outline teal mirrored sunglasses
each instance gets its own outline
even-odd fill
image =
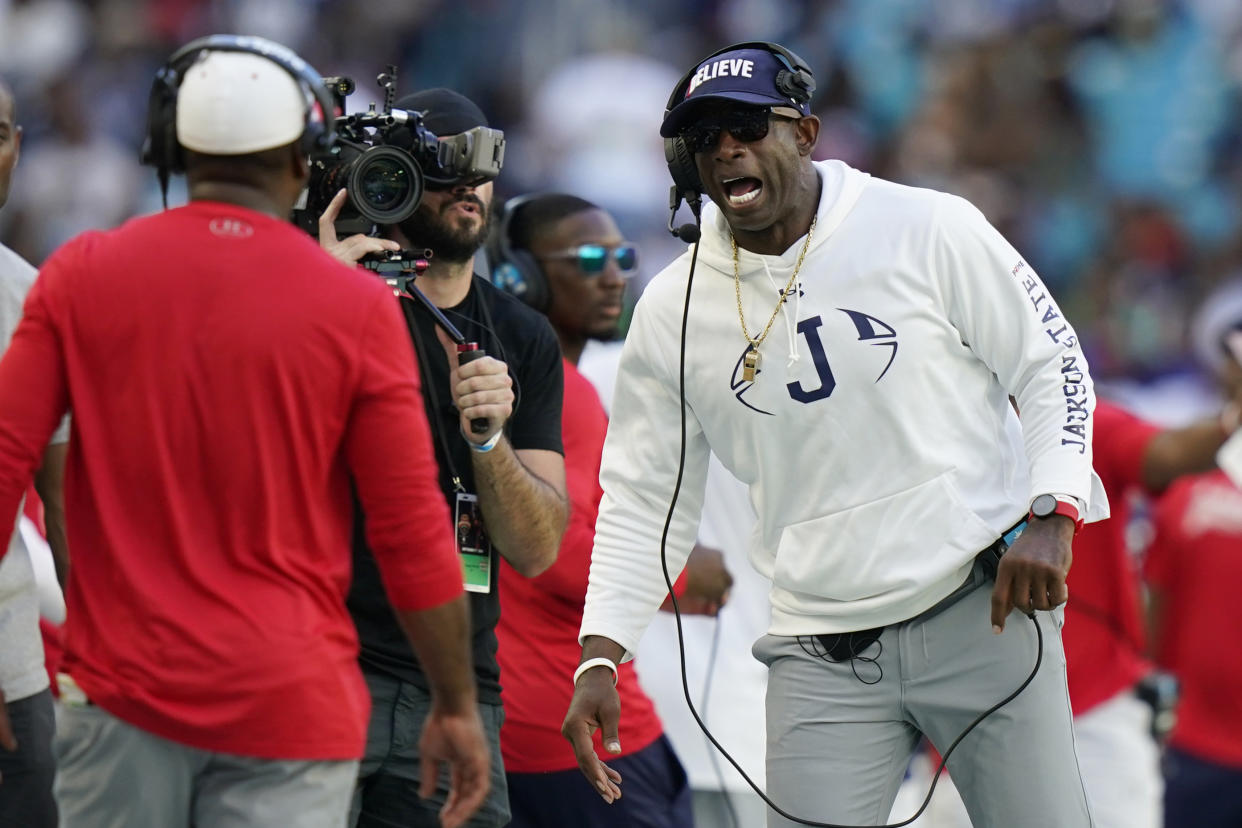
[[[602,273],[610,256],[623,276],[631,276],[638,268],[638,255],[636,246],[631,243],[623,243],[615,246],[608,246],[597,244],[584,244],[576,247],[541,255],[539,259],[574,260],[578,268],[586,275],[597,275]]]

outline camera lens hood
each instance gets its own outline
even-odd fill
[[[370,222],[381,225],[396,224],[406,219],[417,209],[425,190],[424,173],[410,153],[397,147],[380,145],[370,147],[349,163],[350,167],[346,184],[349,200],[361,217]]]

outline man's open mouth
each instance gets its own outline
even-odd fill
[[[758,179],[751,177],[738,177],[725,180],[723,186],[729,202],[732,206],[740,206],[748,203],[757,198],[762,189],[762,184]]]

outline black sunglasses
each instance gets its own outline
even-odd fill
[[[680,135],[690,153],[706,152],[715,148],[719,142],[722,131],[726,131],[736,140],[745,143],[760,141],[767,136],[772,118],[776,117],[789,120],[786,116],[774,114],[770,108],[754,108],[750,109],[732,109],[717,116],[704,118],[683,130]]]
[[[562,251],[550,253],[539,257],[541,259],[573,259],[580,270],[586,275],[597,275],[603,271],[609,258],[613,259],[622,275],[629,276],[637,269],[638,255],[636,245],[629,243],[623,243],[613,247],[597,244],[585,244]]]

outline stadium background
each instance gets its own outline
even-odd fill
[[[817,72],[815,110],[824,122],[816,157],[837,157],[875,175],[961,194],[975,202],[1043,275],[1078,328],[1103,390],[1154,419],[1178,423],[1215,406],[1210,383],[1199,372],[1189,346],[1193,310],[1211,288],[1242,272],[1242,107],[1242,4],[1234,0],[691,0],[530,0],[524,3],[495,0],[0,0],[0,72],[15,88],[26,141],[9,205],[0,215],[0,239],[37,264],[60,242],[89,227],[107,227],[160,206],[154,173],[137,163],[151,74],[171,51],[194,36],[223,31],[268,35],[301,52],[321,73],[351,75],[358,84],[351,109],[382,99],[373,79],[389,62],[399,66],[399,92],[446,84],[473,97],[508,136],[508,158],[497,188],[501,195],[562,188],[608,207],[645,254],[640,283],[679,251],[665,230],[668,181],[657,127],[670,86],[696,60],[726,43],[746,39],[777,40],[802,55]]]

